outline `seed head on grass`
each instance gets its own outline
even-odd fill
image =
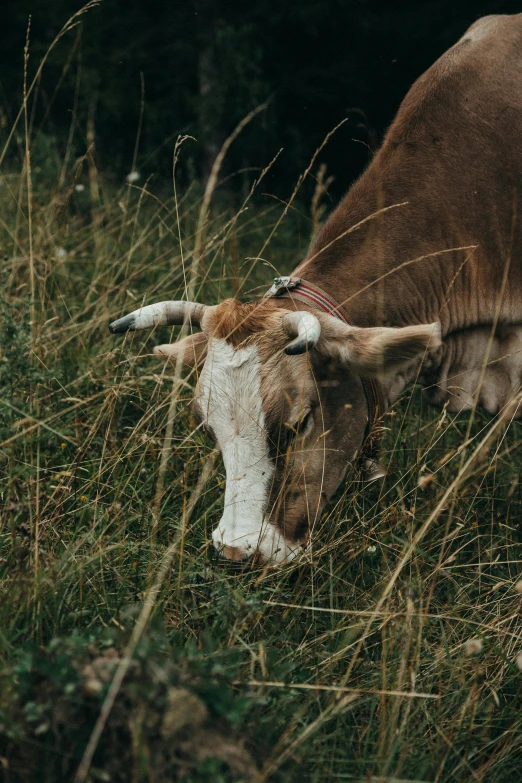
[[[481,639],[476,637],[466,641],[464,648],[465,655],[469,657],[473,657],[478,655],[482,652],[483,648],[483,643]]]
[[[423,474],[419,476],[418,481],[418,488],[422,490],[426,490],[432,488],[434,481],[434,477],[433,473],[429,472]]]

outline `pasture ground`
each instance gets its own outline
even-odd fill
[[[390,467],[387,480],[364,488],[353,471],[315,530],[309,557],[284,569],[229,570],[218,563],[208,539],[220,511],[225,478],[219,456],[190,419],[192,379],[150,354],[153,344],[168,341],[175,330],[113,338],[106,324],[146,301],[181,298],[192,289],[195,297],[213,304],[227,295],[263,292],[277,272],[288,273],[305,251],[318,210],[295,200],[290,208],[258,195],[241,208],[219,190],[208,203],[196,187],[175,195],[151,182],[120,188],[100,178],[90,157],[64,166],[44,137],[32,150],[32,169],[4,171],[0,179],[0,459],[2,514],[0,537],[0,768],[5,782],[112,781],[309,781],[513,783],[522,778],[522,664],[522,588],[520,424],[489,419],[480,412],[456,416],[428,408],[418,389],[410,389],[384,418],[383,460]],[[76,773],[87,747],[93,759]]]

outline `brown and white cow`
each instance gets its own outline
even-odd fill
[[[215,545],[227,559],[240,560],[255,555],[264,562],[284,563],[299,553],[324,505],[342,482],[348,464],[361,449],[370,412],[362,379],[377,378],[386,408],[413,379],[424,383],[431,403],[460,411],[478,402],[494,415],[520,390],[522,373],[522,287],[522,45],[522,14],[482,18],[412,86],[372,163],[330,217],[293,276],[321,288],[345,308],[353,327],[311,305],[298,304],[289,296],[242,304],[232,299],[212,307],[183,301],[148,305],[110,325],[114,333],[160,325],[192,323],[203,330],[172,345],[158,346],[155,351],[201,368],[195,394],[195,415],[221,449],[227,477],[223,515],[212,535]]]

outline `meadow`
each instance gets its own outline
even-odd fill
[[[20,166],[13,155],[0,173],[0,465],[2,510],[0,536],[0,775],[6,783],[77,781],[160,783],[167,781],[358,781],[366,783],[514,783],[522,778],[522,558],[521,424],[475,412],[457,416],[428,408],[419,388],[410,388],[383,419],[383,461],[390,469],[384,481],[364,486],[355,467],[315,529],[306,557],[283,568],[227,568],[208,542],[221,508],[225,478],[219,455],[190,416],[194,377],[152,355],[152,345],[176,339],[178,329],[116,337],[109,335],[108,322],[150,301],[187,297],[214,304],[226,296],[255,297],[265,292],[275,275],[292,271],[322,219],[326,202],[319,186],[310,204],[297,188],[288,206],[263,194],[263,180],[242,201],[221,183],[218,165],[208,189],[155,180],[121,184],[97,170],[93,155],[63,156],[53,138],[41,135],[29,149],[20,138]]]

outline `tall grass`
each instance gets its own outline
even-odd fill
[[[19,167],[11,161],[0,174],[1,320],[0,460],[2,497],[0,627],[0,767],[6,781],[229,781],[481,781],[507,783],[520,779],[522,767],[521,620],[522,587],[520,425],[475,414],[467,441],[469,416],[429,410],[418,391],[411,388],[384,418],[383,458],[390,470],[385,482],[365,488],[351,473],[315,530],[309,558],[281,569],[229,570],[218,563],[209,540],[224,496],[224,471],[219,456],[191,420],[192,380],[150,354],[152,345],[176,338],[173,329],[114,338],[107,331],[108,322],[147,301],[184,297],[188,289],[206,303],[263,292],[275,273],[289,273],[303,255],[318,218],[319,195],[310,208],[296,194],[291,208],[256,193],[238,208],[233,196],[213,191],[145,183],[120,187],[101,178],[91,149],[67,167],[47,136],[26,144]]]

